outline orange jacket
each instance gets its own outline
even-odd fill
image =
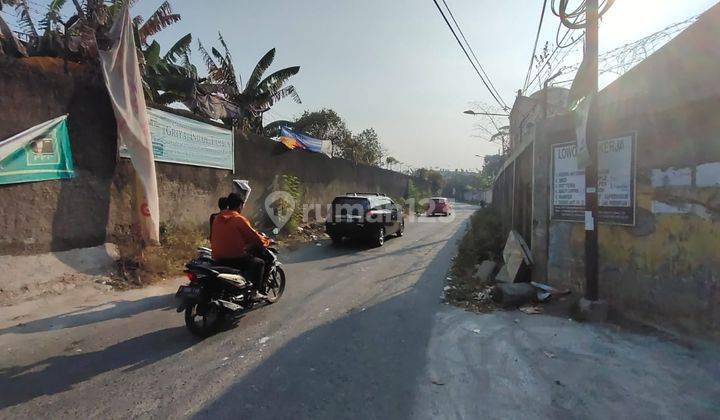
[[[211,245],[213,258],[217,260],[224,259],[238,258],[246,255],[247,249],[257,246],[261,246],[265,247],[269,245],[270,241],[252,228],[248,219],[235,210],[224,210],[215,217],[212,226]]]

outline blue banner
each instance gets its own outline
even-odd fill
[[[293,131],[285,127],[281,127],[280,132],[280,142],[290,149],[300,148],[317,153],[329,154],[327,150],[329,143],[328,141],[318,139],[299,133]]]

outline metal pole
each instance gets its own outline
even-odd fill
[[[599,299],[598,286],[598,273],[599,269],[598,256],[598,205],[597,182],[597,141],[595,134],[596,111],[591,105],[587,128],[587,142],[590,158],[590,162],[585,171],[585,184],[586,188],[585,201],[585,246],[586,268],[585,275],[586,279],[585,298],[591,301],[595,301]],[[598,89],[598,0],[587,0],[586,7],[586,43],[585,54],[590,64],[589,69],[593,94],[593,103]]]

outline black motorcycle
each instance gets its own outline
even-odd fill
[[[202,337],[206,337],[220,330],[224,323],[240,315],[262,302],[254,299],[254,292],[251,282],[245,278],[243,270],[231,267],[218,265],[213,259],[209,248],[198,248],[196,257],[187,263],[185,273],[189,281],[187,285],[180,286],[175,297],[182,300],[176,312],[185,311],[185,324],[192,334]],[[279,251],[271,245],[267,250],[272,259],[268,264],[270,272],[264,285],[264,292],[268,297],[262,300],[269,304],[277,302],[283,294],[285,287],[285,274],[277,257]]]

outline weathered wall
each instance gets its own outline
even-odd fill
[[[634,130],[637,134],[636,184],[636,225],[632,227],[601,224],[598,232],[600,248],[600,294],[611,303],[612,309],[625,315],[687,331],[719,333],[720,329],[720,256],[720,132],[720,99],[692,104],[659,113],[643,113],[620,118],[616,112],[605,112],[599,128],[599,138],[611,138]],[[584,288],[584,231],[581,223],[551,221],[549,229],[548,279],[552,282],[570,287],[579,292]],[[568,141],[567,135],[558,135],[552,143]]]
[[[77,176],[73,179],[0,186],[0,255],[64,250],[101,244],[128,230],[131,224],[131,200],[133,188],[133,170],[128,160],[119,158],[117,152],[114,115],[100,77],[79,66],[70,66],[68,75],[64,72],[62,61],[51,59],[37,59],[18,61],[0,57],[0,139],[5,139],[36,124],[67,113],[72,152]],[[216,211],[217,198],[230,192],[232,178],[249,179],[254,190],[246,211],[259,222],[264,222],[264,199],[279,175],[294,175],[300,179],[303,203],[327,204],[335,195],[351,191],[379,191],[398,197],[406,193],[408,177],[399,173],[302,151],[288,151],[275,141],[255,136],[248,138],[236,133],[235,144],[235,175],[231,171],[165,163],[156,164],[160,200],[161,222],[205,226],[210,213]]]
[[[600,225],[598,230],[600,253],[600,271],[599,286],[601,298],[607,299],[615,313],[676,330],[720,336],[720,177],[720,90],[716,70],[720,64],[720,4],[701,16],[699,21],[603,90],[598,97],[597,137],[601,139],[613,138],[632,132],[636,132],[636,226]],[[572,289],[580,297],[584,289],[584,224],[550,220],[551,198],[551,144],[573,141],[575,137],[571,116],[562,115],[538,123],[535,134],[532,182],[532,250],[535,263],[532,274],[534,280]],[[521,156],[516,149],[506,163],[505,170],[494,184],[495,204],[509,222],[503,223],[520,230],[517,220],[521,213],[516,207],[525,195],[518,186],[528,174],[519,171]]]

